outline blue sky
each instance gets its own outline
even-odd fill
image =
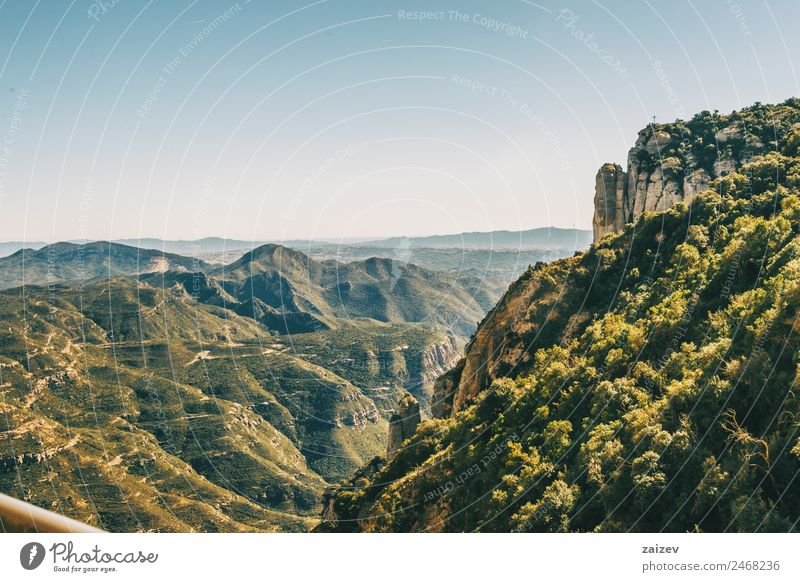
[[[423,1],[211,2],[206,1],[116,2],[6,0],[0,4],[0,239],[6,240],[145,237],[180,238],[223,236],[250,239],[369,237],[556,226],[590,228],[595,171],[603,161],[625,162],[627,150],[653,114],[662,122],[712,108],[725,112],[756,102],[778,102],[800,93],[793,55],[800,55],[800,39],[792,29],[800,19],[800,2],[757,2],[634,2]]]

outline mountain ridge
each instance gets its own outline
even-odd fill
[[[149,249],[143,249],[106,241],[98,241],[84,244],[65,242],[51,244],[36,250],[22,249],[7,257],[0,258],[0,289],[12,288],[25,284],[42,285],[94,280],[103,277],[112,277],[118,275],[129,275],[174,269],[185,270],[194,270],[207,268],[206,263],[201,260]]]
[[[406,244],[410,241],[418,247],[425,247],[424,241],[431,239],[454,239],[456,246],[460,246],[463,238],[469,239],[475,237],[482,240],[479,248],[491,246],[492,234],[502,239],[518,237],[524,240],[526,235],[533,236],[550,230],[566,241],[567,246],[574,246],[570,233],[573,233],[580,243],[589,242],[586,229],[581,229],[554,227],[541,227],[525,230],[468,231],[452,234],[381,238],[359,237],[355,240],[343,240],[339,241],[304,239],[268,240],[246,240],[212,236],[195,239],[182,239],[170,240],[150,237],[111,239],[108,242],[139,248],[190,256],[224,252],[247,251],[268,244],[280,245],[298,250],[320,247],[355,246],[376,246],[380,247],[393,246],[394,242]],[[53,243],[38,241],[0,241],[0,258],[10,255],[24,248],[38,250]],[[63,241],[79,245],[102,241],[92,239],[80,240],[71,240]],[[518,242],[512,240],[511,246]],[[542,235],[542,240],[548,239]]]

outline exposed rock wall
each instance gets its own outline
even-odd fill
[[[413,435],[421,420],[419,403],[412,395],[406,394],[399,402],[397,408],[390,421],[386,459],[391,459],[399,449],[402,443]]]
[[[445,418],[450,416],[452,410],[454,395],[458,388],[461,375],[465,365],[465,359],[461,358],[452,369],[438,378],[433,386],[433,394],[431,404],[431,415],[435,418]]]
[[[572,314],[560,313],[555,309],[560,299],[557,288],[548,283],[543,284],[536,276],[536,269],[531,269],[511,286],[506,294],[479,326],[472,341],[466,346],[464,358],[450,371],[435,382],[432,411],[434,417],[450,417],[465,407],[466,403],[492,382],[495,378],[522,373],[527,368],[539,330],[531,321],[547,320],[547,312],[552,327],[559,327],[566,335]]]
[[[606,163],[598,170],[595,181],[595,189],[593,227],[595,242],[606,233],[617,231],[623,227],[629,215],[624,205],[628,202],[625,198],[627,176],[624,170],[617,164]]]
[[[440,343],[432,344],[420,351],[406,355],[406,366],[408,373],[405,378],[403,388],[417,398],[423,411],[430,412],[435,416],[432,410],[435,400],[435,381],[456,364],[462,354],[462,346],[456,337],[448,335],[445,340]]]
[[[640,131],[635,144],[629,151],[625,172],[619,165],[608,163],[601,166],[596,175],[595,186],[593,228],[595,243],[607,234],[619,231],[628,223],[635,222],[643,213],[665,211],[681,201],[689,203],[698,193],[709,188],[713,180],[733,172],[751,157],[766,150],[764,144],[736,124],[726,126],[714,133],[710,151],[714,158],[711,162],[697,157],[704,152],[697,147],[697,137],[683,122],[672,124],[650,125]]]

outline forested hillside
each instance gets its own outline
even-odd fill
[[[761,152],[737,157],[741,164],[710,183],[707,190],[660,213],[645,211],[618,234],[609,234],[585,253],[528,270],[509,290],[479,328],[461,363],[438,381],[434,404],[441,418],[423,422],[390,462],[377,458],[327,498],[325,531],[793,531],[800,520],[800,401],[797,396],[800,299],[800,111],[794,100],[778,106],[757,105],[727,117],[704,113],[683,126],[704,155],[712,156],[704,140],[722,131],[767,140]],[[669,133],[674,128],[657,126],[649,131]]]

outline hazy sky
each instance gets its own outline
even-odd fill
[[[590,228],[595,170],[605,161],[621,162],[650,115],[663,122],[713,108],[725,113],[755,101],[778,102],[800,93],[793,55],[800,55],[800,2],[656,1],[631,2],[425,1],[392,2],[343,0],[243,2],[98,0],[4,0],[0,12],[0,240],[44,240],[149,236],[171,239],[210,236],[262,239],[411,235],[555,226]]]

